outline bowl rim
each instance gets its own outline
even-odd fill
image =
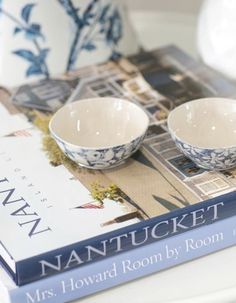
[[[235,103],[236,106],[236,99],[231,98],[219,97],[207,97],[205,98],[200,98],[191,100],[178,106],[169,113],[167,120],[168,129],[170,134],[176,138],[176,139],[182,143],[197,149],[208,150],[217,150],[236,149],[236,144],[234,145],[225,146],[217,147],[211,147],[203,146],[192,144],[187,141],[180,138],[170,126],[170,120],[173,119],[173,115],[177,112],[177,110],[181,109],[187,105],[190,104],[203,102],[210,101],[210,100],[214,102],[225,101],[230,101],[231,103]]]
[[[98,151],[120,147],[130,144],[131,143],[132,143],[139,138],[144,137],[146,133],[150,123],[150,119],[148,115],[140,106],[135,103],[124,98],[108,97],[91,97],[93,98],[80,99],[70,103],[67,103],[54,113],[50,120],[49,125],[48,127],[51,135],[57,140],[61,141],[61,142],[70,146],[75,149],[90,150],[100,150]],[[144,125],[143,130],[139,135],[135,136],[132,140],[126,141],[120,144],[111,145],[96,147],[94,146],[90,147],[76,144],[72,143],[67,140],[64,139],[57,135],[55,131],[52,128],[52,123],[58,113],[64,109],[66,107],[70,107],[71,105],[75,105],[84,102],[84,103],[94,101],[100,102],[102,100],[100,99],[107,100],[120,101],[120,102],[129,104],[130,105],[137,109],[142,113],[144,118],[146,119],[145,124],[147,125]]]

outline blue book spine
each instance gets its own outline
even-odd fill
[[[167,239],[156,242],[140,247],[129,252],[124,252],[116,256],[113,256],[94,263],[59,274],[12,290],[8,292],[11,303],[63,303],[83,297],[112,287],[174,266],[200,257],[233,245],[236,243],[236,221],[236,217],[231,217],[206,226],[202,226],[197,229],[171,237]]]
[[[83,241],[36,256],[32,258],[23,260],[16,263],[16,273],[15,281],[17,285],[22,285],[54,275],[71,270],[77,267],[81,268],[95,261],[100,261],[114,255],[118,256],[122,252],[126,251],[168,238],[192,230],[201,226],[208,225],[226,218],[236,215],[236,191],[221,196],[170,212],[166,214],[142,221],[138,223]]]

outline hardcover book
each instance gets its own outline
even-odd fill
[[[236,170],[217,172],[204,171],[188,159],[177,149],[168,132],[166,121],[169,112],[176,106],[192,99],[208,96],[235,97],[236,87],[220,75],[203,65],[194,61],[177,48],[170,46],[148,53],[143,53],[129,58],[81,69],[59,79],[67,81],[78,81],[78,85],[67,101],[72,102],[76,100],[93,96],[110,96],[123,97],[142,106],[150,118],[150,126],[145,140],[140,150],[119,167],[102,171],[92,171],[78,167],[51,163],[42,145],[43,134],[31,121],[31,112],[24,109],[25,115],[19,114],[9,101],[9,97],[2,91],[1,100],[4,107],[0,107],[0,120],[3,115],[12,117],[12,129],[6,127],[0,138],[0,220],[2,228],[0,230],[0,253],[3,265],[14,279],[17,285],[22,285],[96,261],[154,242],[236,215],[236,178]],[[29,99],[25,98],[26,87],[21,87],[11,97],[19,105],[23,105]],[[16,120],[23,119],[26,124],[17,129]],[[39,97],[47,96],[47,85],[43,88],[42,82],[39,89],[46,91]],[[116,199],[111,195],[103,195],[116,188]],[[53,80],[49,86],[52,93]]]
[[[185,233],[143,246],[139,248],[106,258],[97,262],[56,275],[18,287],[9,277],[4,270],[0,267],[0,303],[64,303],[90,295],[98,292],[160,271],[183,263],[209,254],[236,244],[236,227],[235,220],[235,216],[214,223],[207,226],[203,226]],[[104,292],[103,301],[108,301]],[[96,298],[91,298],[91,302],[97,302]]]

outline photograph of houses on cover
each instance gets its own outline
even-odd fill
[[[236,89],[214,72],[196,63],[177,48],[170,46],[151,53],[143,53],[115,62],[110,62],[96,66],[81,69],[60,78],[60,87],[63,87],[62,82],[79,83],[66,102],[70,103],[76,100],[85,98],[110,96],[126,98],[142,106],[150,118],[150,124],[146,138],[140,150],[118,168],[101,171],[92,171],[78,167],[68,170],[64,166],[60,181],[55,172],[61,169],[50,164],[46,154],[40,147],[41,142],[39,132],[32,130],[27,138],[16,137],[15,142],[5,143],[4,146],[20,146],[22,141],[27,142],[27,148],[34,148],[35,159],[40,158],[43,163],[40,170],[43,175],[44,165],[54,179],[54,188],[58,184],[57,199],[53,195],[53,191],[41,180],[34,180],[35,189],[42,194],[45,190],[44,196],[40,197],[47,209],[44,213],[51,212],[63,214],[70,227],[77,225],[74,235],[68,227],[71,236],[66,240],[73,241],[91,237],[150,218],[235,190],[236,181],[235,177],[236,171],[218,172],[209,172],[199,168],[177,149],[168,132],[166,122],[169,112],[177,106],[192,99],[217,95],[232,97],[236,96]],[[26,164],[21,157],[21,166],[27,167],[31,177],[35,178],[30,170],[32,166],[37,170],[37,161]],[[50,90],[49,94],[53,95],[52,80],[49,86],[41,84],[40,91],[46,96],[48,86]],[[13,100],[20,100],[24,106],[24,98],[18,93],[23,91],[22,87],[14,92]],[[12,172],[6,168],[10,175],[16,172],[17,163],[12,154]],[[0,162],[7,162],[4,153],[9,151],[0,150]],[[96,200],[96,193],[100,193],[104,192],[102,198]],[[59,197],[63,197],[62,202],[56,202]],[[55,88],[58,92],[58,80]],[[64,182],[65,188],[59,185]],[[35,83],[31,87],[38,87]],[[64,227],[63,234],[67,233]]]
[[[168,132],[166,122],[169,112],[175,107],[193,99],[212,96],[236,97],[236,90],[234,85],[228,82],[217,73],[196,62],[175,47],[171,46],[151,52],[142,53],[116,63],[111,62],[97,67],[97,75],[91,77],[78,73],[81,80],[75,91],[67,102],[71,102],[91,96],[107,96],[124,97],[142,106],[150,117],[150,126],[142,148],[122,166],[110,171],[104,171],[103,175],[114,181],[141,209],[141,213],[144,218],[156,216],[178,208],[217,196],[234,190],[236,185],[235,170],[224,172],[209,172],[197,167],[192,161],[187,158],[177,149]]]

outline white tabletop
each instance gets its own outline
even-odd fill
[[[77,301],[83,303],[104,303],[108,302],[117,303],[125,302],[134,303],[222,303],[236,303],[236,247],[232,247],[224,250],[172,268],[125,284],[99,293]]]

